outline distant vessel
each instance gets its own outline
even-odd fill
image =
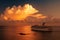
[[[24,33],[18,33],[21,35],[27,35]]]
[[[51,26],[45,26],[45,21],[44,23],[43,21],[42,26],[35,25],[31,27],[32,31],[38,31],[47,32],[51,32],[52,30]]]

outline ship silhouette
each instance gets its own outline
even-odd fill
[[[36,31],[45,32],[52,32],[52,28],[53,27],[49,26],[44,25],[47,23],[43,22],[42,25],[42,26],[37,25],[33,25],[31,28],[32,31]]]

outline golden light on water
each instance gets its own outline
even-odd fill
[[[4,24],[2,25],[13,26],[13,25],[18,25],[16,26],[17,28],[15,30],[17,30],[19,32],[22,30],[22,32],[30,32],[31,31],[31,26],[35,24],[30,21],[30,18],[31,18],[31,20],[33,20],[35,23],[38,19],[40,19],[39,22],[41,19],[45,19],[47,17],[42,14],[38,13],[39,11],[36,9],[32,5],[29,4],[25,4],[24,6],[21,6],[19,5],[19,6],[14,6],[12,8],[8,7],[5,9],[4,14],[1,14],[0,18],[1,17],[0,20],[6,20],[7,22],[3,22]],[[38,18],[35,20],[35,19],[33,19],[33,18]],[[27,23],[27,21],[32,23]],[[23,26],[23,25],[28,25],[28,26]],[[23,22],[20,21],[20,20],[23,20]],[[28,19],[27,21],[24,20]],[[12,20],[9,22],[9,20]],[[34,15],[36,13],[36,15]],[[19,20],[18,22],[17,20]],[[31,25],[31,24],[33,24]],[[30,17],[30,18],[29,17]],[[31,18],[32,17],[32,18]],[[29,19],[28,18],[29,18]],[[40,19],[41,18],[41,19]],[[22,26],[21,25],[22,25]]]

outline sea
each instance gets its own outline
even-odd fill
[[[25,27],[17,26],[2,26],[4,25],[0,26],[0,40],[60,40],[60,31],[59,27],[53,27],[53,28],[52,32],[42,32],[32,31],[30,26],[29,28],[28,25],[23,26]]]

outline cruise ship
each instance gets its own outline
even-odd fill
[[[33,31],[37,31],[46,32],[52,32],[52,30],[51,26],[45,26],[45,23],[43,23],[42,26],[35,25],[31,27],[32,32]]]

